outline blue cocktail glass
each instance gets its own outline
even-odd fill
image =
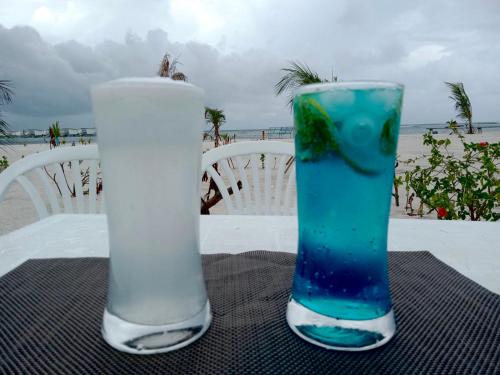
[[[371,349],[386,343],[395,333],[395,324],[390,295],[387,256],[387,235],[391,196],[403,93],[403,85],[385,82],[342,82],[338,83],[308,85],[297,90],[294,99],[294,113],[299,232],[298,252],[292,292],[287,311],[287,321],[294,332],[306,340],[324,348],[355,351]]]

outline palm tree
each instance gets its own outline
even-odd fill
[[[447,126],[451,131],[450,135],[458,132],[459,127],[457,121],[454,119],[450,119],[450,120],[446,122]]]
[[[210,131],[214,130],[215,147],[218,147],[221,140],[221,138],[219,130],[222,125],[226,120],[225,113],[221,110],[214,108],[205,107],[205,118],[208,122],[212,124],[212,128]]]
[[[446,123],[449,129],[450,128],[456,128],[458,125],[457,121],[454,119],[450,119],[450,120],[446,122]]]
[[[166,52],[160,64],[158,75],[161,77],[168,77],[175,80],[187,81],[187,76],[183,73],[177,71],[177,65],[179,62],[177,58],[175,58],[170,61],[170,55]]]
[[[462,82],[451,83],[446,81],[445,84],[451,89],[451,94],[449,98],[455,101],[455,109],[457,112],[457,117],[467,121],[467,127],[468,125],[467,133],[472,135],[474,131],[472,123],[472,110],[470,101],[468,96],[465,91],[464,86]]]
[[[312,71],[307,65],[296,61],[291,61],[289,67],[283,68],[280,70],[286,73],[283,76],[275,85],[275,93],[278,95],[288,92],[289,100],[288,105],[292,108],[293,98],[293,90],[304,85],[316,83],[329,82],[327,79],[321,79],[317,73]],[[337,82],[337,77],[332,76],[332,81]]]
[[[13,96],[13,92],[11,88],[11,82],[8,80],[0,80],[0,106],[11,102]],[[8,124],[1,116],[2,114],[1,107],[0,107],[0,136],[4,137],[8,136],[8,132],[9,128]]]
[[[214,130],[215,147],[219,147],[219,142],[222,141],[219,130],[221,126],[226,120],[223,110],[218,109],[214,108],[205,107],[205,118],[207,122],[212,124],[210,131]],[[201,214],[210,214],[209,209],[214,205],[220,200],[222,199],[222,196],[217,185],[214,181],[212,177],[210,177],[208,193],[202,199],[202,203]],[[205,172],[202,178],[202,181],[207,181],[208,177],[207,172]],[[211,191],[213,189],[215,194],[213,198],[209,199]],[[213,167],[218,174],[218,165],[216,162]],[[230,191],[228,188],[228,193],[232,195],[232,188]]]
[[[448,128],[453,130],[454,129],[458,129],[459,126],[456,120],[455,119],[451,119],[447,121],[446,122]]]

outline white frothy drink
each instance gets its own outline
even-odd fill
[[[203,91],[192,85],[163,78],[131,78],[113,81],[94,88],[92,94],[93,107],[96,124],[108,220],[110,247],[110,261],[107,311],[128,322],[145,325],[162,325],[184,321],[200,312],[207,302],[199,251],[201,132],[203,121]]]

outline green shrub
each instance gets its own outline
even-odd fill
[[[0,172],[6,169],[9,165],[9,163],[7,158],[4,154],[0,160]]]
[[[423,144],[430,147],[430,155],[426,156],[428,167],[416,166],[411,170],[404,173],[407,192],[413,190],[424,206],[428,208],[429,212],[435,211],[438,218],[450,220],[457,219],[484,220],[495,221],[500,218],[500,168],[500,142],[490,144],[486,142],[474,143],[465,141],[465,137],[455,132],[463,147],[463,155],[459,157],[451,153],[447,148],[451,143],[450,139],[435,139],[431,133],[424,134]],[[415,163],[418,158],[405,162],[410,164]]]

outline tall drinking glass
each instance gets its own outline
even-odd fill
[[[403,93],[403,85],[384,82],[343,82],[304,86],[296,91],[293,104],[294,111],[299,233],[298,253],[291,297],[287,308],[287,321],[293,331],[307,341],[329,349],[355,351],[371,349],[386,343],[396,332],[389,287],[387,256],[387,240],[388,222]]]
[[[203,121],[203,91],[189,84],[164,78],[132,78],[113,81],[95,87],[92,91],[92,99],[104,185],[109,235],[110,258],[108,298],[103,320],[102,333],[105,340],[116,349],[131,353],[146,354],[170,351],[185,346],[200,337],[210,325],[211,317],[202,271],[199,250],[199,218],[201,151],[201,132]]]

